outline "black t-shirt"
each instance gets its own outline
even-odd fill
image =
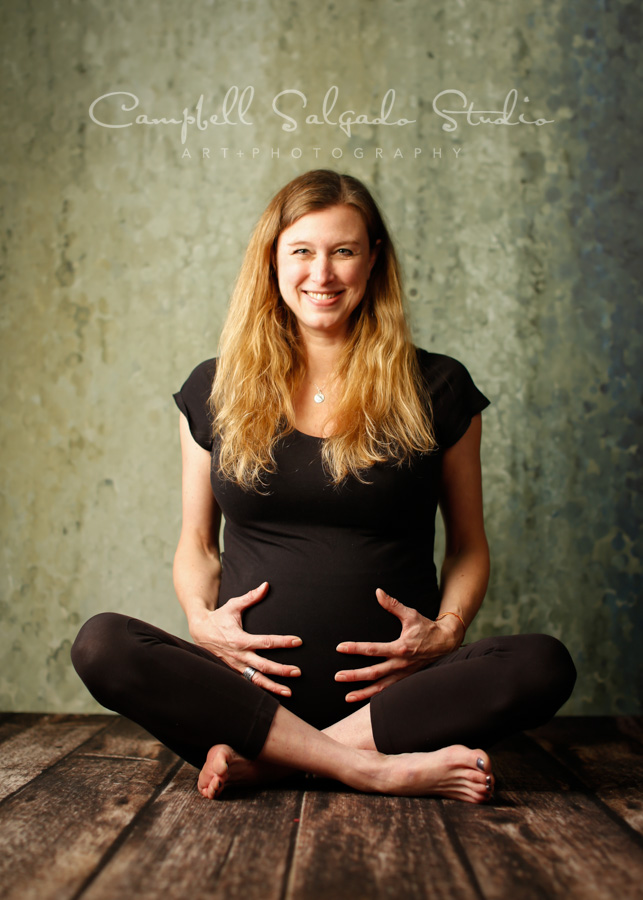
[[[287,680],[294,696],[281,702],[317,727],[325,727],[358,707],[343,700],[349,688],[333,681],[336,670],[367,665],[375,660],[337,653],[335,647],[341,640],[390,641],[399,636],[400,622],[378,605],[374,592],[378,587],[432,619],[438,612],[439,594],[433,555],[435,519],[439,492],[442,452],[462,438],[473,417],[490,403],[476,387],[465,367],[450,357],[418,350],[420,365],[430,393],[437,450],[415,456],[410,463],[380,463],[366,470],[367,484],[349,476],[339,487],[330,483],[321,463],[322,439],[296,431],[281,439],[275,453],[277,472],[267,476],[265,492],[248,491],[219,477],[208,402],[217,360],[208,360],[197,366],[175,397],[196,441],[212,454],[211,488],[225,517],[224,546],[220,604],[268,581],[271,587],[265,600],[245,612],[244,626],[248,632],[300,635],[303,647],[264,654],[280,662],[301,666],[302,678]]]

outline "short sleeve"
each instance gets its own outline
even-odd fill
[[[455,444],[465,433],[474,416],[489,406],[490,402],[475,385],[466,367],[456,360],[444,355],[418,350],[418,357],[422,373],[430,395],[435,436],[440,449],[445,449]]]
[[[216,370],[216,359],[209,359],[198,365],[191,373],[178,392],[173,395],[175,401],[180,411],[186,416],[192,436],[199,445],[211,453],[213,444],[212,425],[212,419],[209,406],[209,399]]]

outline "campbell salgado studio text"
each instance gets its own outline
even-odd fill
[[[253,126],[252,109],[255,99],[255,89],[251,86],[243,87],[231,86],[226,92],[217,111],[209,112],[202,93],[193,107],[185,107],[179,115],[161,116],[140,112],[133,117],[129,114],[140,108],[139,98],[131,92],[117,91],[106,93],[94,100],[89,108],[89,116],[94,123],[102,127],[116,129],[138,126],[181,126],[181,144],[186,144],[189,131],[194,128],[202,132],[217,126]],[[327,91],[318,110],[311,113],[307,94],[297,89],[282,90],[271,99],[271,112],[282,120],[281,130],[292,133],[305,126],[340,129],[349,138],[359,126],[407,127],[416,123],[416,119],[400,116],[395,108],[397,101],[396,92],[392,87],[384,93],[379,110],[374,114],[341,107],[339,87],[331,86]],[[470,101],[464,93],[456,89],[443,90],[433,97],[432,109],[441,120],[441,129],[446,132],[455,132],[461,124],[475,127],[483,125],[502,126],[530,125],[541,126],[555,122],[541,117],[531,119],[516,110],[519,100],[518,91],[514,88],[508,91],[501,108],[477,109],[474,101]],[[530,103],[526,96],[521,99],[524,104]]]

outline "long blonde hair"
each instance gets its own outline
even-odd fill
[[[392,242],[378,208],[366,187],[357,179],[328,170],[314,170],[294,179],[276,194],[261,217],[250,240],[231,301],[220,342],[220,355],[210,400],[214,421],[214,433],[219,442],[219,469],[222,476],[247,488],[262,489],[265,475],[276,470],[274,451],[279,440],[296,429],[293,399],[306,374],[306,359],[295,316],[280,297],[276,267],[276,245],[281,232],[307,213],[346,204],[357,209],[365,221],[371,250],[378,244],[378,252],[363,299],[351,315],[349,334],[336,370],[340,392],[333,419],[334,433],[323,440],[322,458],[331,481],[337,485],[350,474],[365,482],[365,471],[375,463],[393,460],[402,463],[415,453],[435,448],[428,397],[404,314],[400,270]]]

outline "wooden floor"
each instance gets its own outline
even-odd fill
[[[439,898],[461,900],[488,898],[564,898],[626,900],[643,896],[643,720],[628,718],[561,718],[543,728],[502,744],[492,754],[498,779],[498,794],[491,805],[477,806],[430,798],[413,799],[360,795],[331,782],[258,790],[230,790],[222,801],[206,802],[195,792],[195,771],[130,722],[109,716],[51,716],[0,714],[0,897],[24,900],[135,898],[274,900]]]

